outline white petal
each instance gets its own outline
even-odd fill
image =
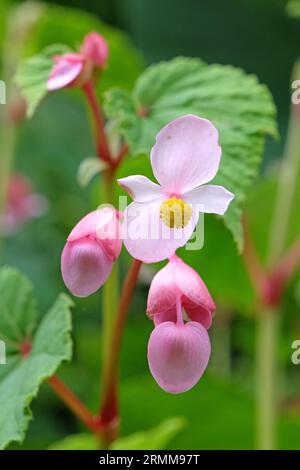
[[[218,132],[216,128],[210,121],[191,115],[187,115],[179,118],[166,125],[159,133],[156,138],[156,142],[151,153],[151,161],[154,175],[165,191],[169,193],[179,194],[190,190],[213,179],[218,170],[221,156],[221,148],[218,143]]]
[[[155,199],[162,195],[163,191],[161,187],[146,177],[141,175],[134,175],[117,180],[119,184],[131,197],[134,201],[139,202],[147,202]]]
[[[214,185],[205,185],[194,189],[184,194],[184,200],[189,203],[200,212],[211,213],[222,215],[226,212],[230,203],[234,197],[234,194],[224,188],[225,187]]]

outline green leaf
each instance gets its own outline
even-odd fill
[[[177,416],[166,419],[159,425],[149,430],[145,431],[136,432],[128,436],[117,439],[113,444],[111,448],[113,450],[157,450],[164,449],[175,436],[187,426],[187,419],[181,416]],[[99,447],[99,443],[94,435],[88,434],[75,434],[67,437],[51,445],[49,449],[52,450],[97,450]]]
[[[106,168],[107,168],[107,164],[101,160],[97,157],[90,157],[92,158],[87,158],[82,161],[79,166],[77,174],[77,180],[79,185],[83,188],[87,186],[93,178],[96,175],[100,173]]]
[[[49,448],[49,450],[98,450],[99,446],[99,442],[95,436],[91,434],[86,434],[82,433],[82,434],[71,435],[53,444]]]
[[[72,304],[70,299],[62,293],[53,306],[38,325],[38,311],[32,288],[28,280],[13,268],[5,267],[0,270],[0,339],[6,344],[6,364],[0,366],[0,401],[2,405],[0,409],[0,448],[4,448],[12,441],[21,442],[24,438],[28,423],[31,418],[30,403],[36,396],[43,381],[52,376],[63,361],[70,360],[72,351],[71,334],[71,319],[70,308]]]
[[[158,426],[147,431],[141,431],[119,439],[114,442],[112,446],[112,450],[161,450],[165,449],[169,442],[181,431],[187,426],[187,420],[181,416],[177,416],[165,420]]]
[[[286,11],[288,15],[294,18],[299,18],[300,16],[300,1],[298,0],[289,0],[287,4],[286,5]]]
[[[30,58],[22,63],[21,64],[16,75],[16,82],[20,89],[27,103],[27,116],[32,117],[39,103],[47,94],[47,81],[51,70],[53,66],[53,56],[63,54],[71,50],[65,45],[53,45],[45,49],[39,54]]]
[[[244,199],[258,172],[264,148],[265,137],[268,133],[276,137],[275,107],[268,89],[263,85],[259,84],[257,78],[231,66],[208,65],[198,59],[177,58],[169,62],[163,62],[148,68],[137,81],[132,94],[120,89],[112,89],[105,94],[105,109],[108,117],[117,121],[121,132],[128,143],[132,154],[149,153],[158,132],[165,124],[184,114],[195,114],[211,120],[219,130],[221,147],[223,151],[220,169],[213,183],[223,185],[235,194],[235,198],[224,218],[226,225],[231,231],[240,249],[243,245],[243,236],[240,220]]]

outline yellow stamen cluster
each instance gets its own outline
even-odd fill
[[[167,227],[172,228],[182,228],[186,227],[190,220],[192,215],[192,207],[188,204],[182,200],[177,198],[173,197],[161,203],[160,208],[160,217],[163,222]]]

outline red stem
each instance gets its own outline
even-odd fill
[[[82,88],[85,93],[93,115],[95,123],[96,143],[98,156],[105,161],[113,165],[113,162],[110,153],[105,131],[105,122],[97,98],[94,85],[92,81],[88,81],[88,82],[84,84]]]
[[[117,168],[121,163],[124,157],[128,152],[129,148],[128,144],[124,143],[120,150],[119,154],[115,162],[114,161],[114,166]]]
[[[140,260],[133,260],[132,264],[128,272],[122,289],[119,306],[113,329],[113,334],[108,355],[109,359],[106,371],[106,375],[100,413],[101,421],[104,426],[109,427],[111,423],[114,425],[118,420],[117,386],[118,382],[119,357],[123,332],[128,312],[129,307],[142,263]],[[111,440],[109,436],[107,440]]]
[[[247,220],[245,218],[243,222],[244,226],[245,242],[244,254],[245,263],[257,295],[262,304],[268,307],[275,307],[280,303],[285,285],[290,279],[300,263],[300,238],[296,240],[292,246],[275,267],[271,269],[269,273],[266,273],[258,257],[257,252],[251,237]]]
[[[81,401],[74,394],[58,376],[56,374],[47,381],[51,387],[55,392],[70,409],[93,433],[100,434],[102,430],[99,418],[93,416],[91,413]]]
[[[289,249],[273,270],[273,276],[281,281],[283,286],[292,276],[300,263],[300,239],[299,237]]]

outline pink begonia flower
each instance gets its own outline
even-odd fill
[[[85,297],[90,295],[99,289],[105,282],[109,276],[112,268],[113,263],[118,257],[121,251],[122,243],[119,234],[119,214],[113,207],[105,207],[94,211],[85,216],[72,230],[62,253],[61,264],[62,277],[68,289],[77,297]]]
[[[221,148],[218,143],[218,131],[210,121],[193,115],[187,115],[179,118],[166,125],[157,135],[156,142],[151,151],[151,163],[154,174],[160,185],[153,182],[144,176],[136,175],[117,180],[121,187],[127,191],[134,200],[125,210],[124,219],[123,237],[126,248],[133,257],[147,263],[156,262],[172,256],[177,248],[186,244],[193,232],[198,222],[199,212],[212,213],[223,215],[226,211],[234,195],[222,186],[210,185],[205,184],[214,178],[218,170],[221,156]]]
[[[66,87],[81,86],[92,77],[94,70],[101,69],[105,66],[108,58],[108,47],[104,38],[99,34],[95,32],[91,32],[85,37],[83,43],[80,53],[67,53],[60,56],[55,56],[54,61],[55,63],[51,71],[47,84],[47,90],[52,91]]]
[[[182,317],[182,308],[179,300],[177,300],[177,322],[168,321],[158,324],[151,334],[148,345],[148,359],[150,370],[154,378],[161,388],[167,392],[175,394],[184,392],[192,388],[199,380],[203,374],[207,366],[209,360],[211,348],[209,338],[207,331],[200,323],[192,321],[185,324]]]
[[[10,179],[4,213],[2,217],[0,215],[0,232],[7,234],[11,234],[16,232],[28,221],[34,218],[36,218],[42,215],[47,211],[48,203],[46,197],[34,191],[30,181],[24,176],[20,174],[14,174]]]
[[[212,317],[216,307],[206,286],[197,272],[185,263],[177,256],[173,256],[165,267],[160,270],[154,277],[151,283],[148,296],[147,309],[147,313],[156,325],[166,321],[176,321],[177,315],[176,305],[179,300],[189,320],[197,322],[201,324],[208,330],[212,323]]]

